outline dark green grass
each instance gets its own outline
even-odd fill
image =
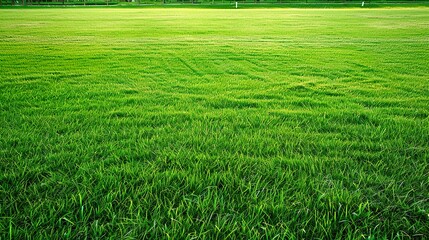
[[[429,239],[429,79],[429,11],[423,9],[328,10],[267,9],[263,10],[121,9],[39,9],[0,10],[0,239],[85,239],[197,238],[216,239]]]

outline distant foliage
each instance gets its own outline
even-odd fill
[[[83,6],[90,5],[110,5],[133,6],[152,4],[159,5],[170,4],[174,5],[179,4],[191,4],[196,5],[201,4],[205,5],[210,4],[216,5],[235,4],[235,2],[242,4],[278,4],[282,3],[289,4],[340,4],[355,3],[360,4],[363,0],[111,0],[113,1],[107,0],[0,0],[0,6],[50,6],[73,5]],[[405,4],[410,3],[415,4],[424,3],[422,4],[429,2],[425,0],[369,0],[365,3],[400,3]],[[332,7],[334,5],[327,5]]]

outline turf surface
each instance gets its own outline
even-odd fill
[[[203,238],[326,239],[429,238],[429,67],[429,8],[299,10],[295,9],[216,10],[205,9],[113,9],[11,9],[0,12],[0,239],[80,239]]]

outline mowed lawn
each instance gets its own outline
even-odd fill
[[[156,9],[92,8],[48,9],[0,9],[0,239],[143,239],[317,239],[428,239],[429,233],[429,8],[357,9]]]

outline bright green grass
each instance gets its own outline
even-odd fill
[[[370,10],[352,9],[323,10],[273,9],[245,10],[162,9],[36,9],[0,11],[0,237],[4,239],[85,239],[197,238],[278,239],[332,239],[429,238],[429,8],[397,9]]]

